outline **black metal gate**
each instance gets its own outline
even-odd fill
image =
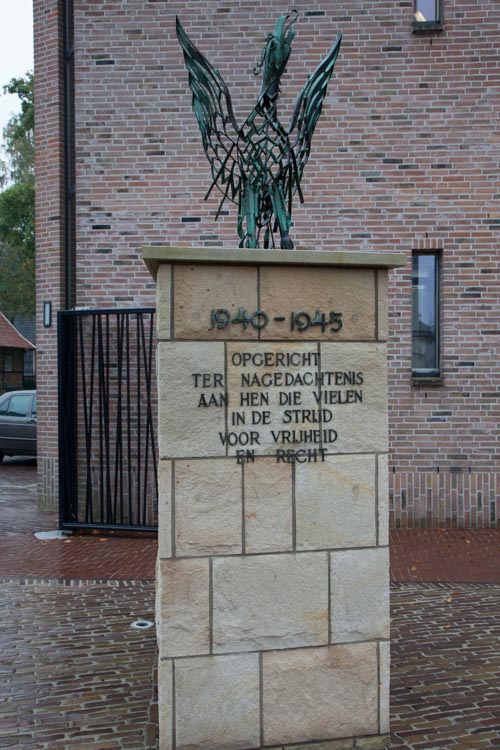
[[[62,311],[58,313],[59,403],[59,468],[60,518],[61,529],[80,528],[152,531],[157,529],[157,512],[156,395],[154,346],[155,336],[155,310],[151,308],[134,309],[84,310]]]

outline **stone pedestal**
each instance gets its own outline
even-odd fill
[[[405,263],[402,255],[173,248],[144,248],[144,259],[157,279],[160,490],[157,596],[161,750],[247,750],[254,748],[336,749],[385,747],[389,730],[389,591],[387,463],[386,295],[387,269]]]

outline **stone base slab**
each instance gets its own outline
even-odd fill
[[[282,746],[283,750],[362,750],[384,750],[390,747],[391,738],[389,734],[383,735],[367,736],[356,738],[339,739],[324,742]],[[273,747],[268,750],[275,750]]]

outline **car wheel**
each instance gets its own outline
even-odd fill
[[[5,455],[2,450],[0,450],[0,464],[3,460]]]

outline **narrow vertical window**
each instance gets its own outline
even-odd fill
[[[439,377],[440,373],[439,352],[439,253],[422,253],[414,252],[412,259],[412,368],[414,377]]]

